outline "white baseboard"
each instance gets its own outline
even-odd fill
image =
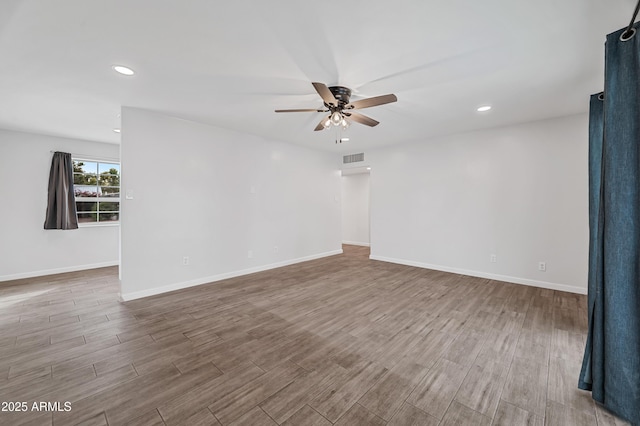
[[[7,275],[0,276],[0,282],[5,281],[15,280],[50,275],[93,269],[118,265],[120,261],[116,261],[104,262],[92,264],[76,265],[67,267],[43,270],[26,272],[17,274]]]
[[[370,245],[370,243],[359,242],[349,241],[342,241],[342,244],[348,245],[352,245],[369,247]]]
[[[370,255],[370,259],[375,260],[423,268],[483,278],[543,288],[581,294],[587,294],[587,288],[535,280],[517,277],[508,276],[483,272],[430,264],[414,261],[391,258],[380,256]]]
[[[220,274],[172,284],[160,287],[135,292],[119,294],[122,301],[128,301],[192,287],[245,275],[308,261],[335,255],[342,254],[344,250],[340,249],[332,251],[303,257],[284,261]]]

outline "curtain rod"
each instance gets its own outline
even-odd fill
[[[106,160],[111,161],[120,162],[120,159],[118,158],[109,157],[83,154],[79,154],[71,153],[72,157],[80,158],[83,159],[88,160],[92,159],[99,160]],[[61,152],[63,151],[57,151],[51,150],[50,153]]]

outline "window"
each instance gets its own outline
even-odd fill
[[[73,158],[74,189],[78,220],[79,224],[91,224],[118,223],[119,219],[120,193],[120,167],[119,163],[102,162]]]

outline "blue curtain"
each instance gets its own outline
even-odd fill
[[[605,83],[604,100],[600,100],[597,94],[591,97],[590,111],[589,160],[589,220],[590,232],[588,290],[589,332],[579,382],[580,389],[591,390],[594,399],[619,416],[640,426],[640,33],[626,41],[620,40],[623,29],[607,36],[605,48]]]
[[[603,134],[604,126],[604,110],[603,93],[592,95],[590,101],[589,120],[589,236],[588,303],[589,332],[578,386],[582,389],[591,390],[594,399],[602,401],[603,390],[601,381],[593,382],[593,375],[600,377],[604,376],[600,368],[595,374],[592,369],[602,367],[603,351],[602,333],[594,333],[594,327],[602,322],[602,260],[601,251],[602,231],[600,209]]]

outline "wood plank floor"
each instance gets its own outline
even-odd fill
[[[587,326],[585,296],[368,260],[367,248],[344,246],[345,254],[139,300],[119,304],[116,267],[9,282],[0,284],[0,401],[28,402],[29,412],[0,412],[0,424],[5,425],[356,425],[619,425],[626,424],[592,402],[591,395],[576,388]],[[71,411],[31,411],[33,402],[71,402]]]

